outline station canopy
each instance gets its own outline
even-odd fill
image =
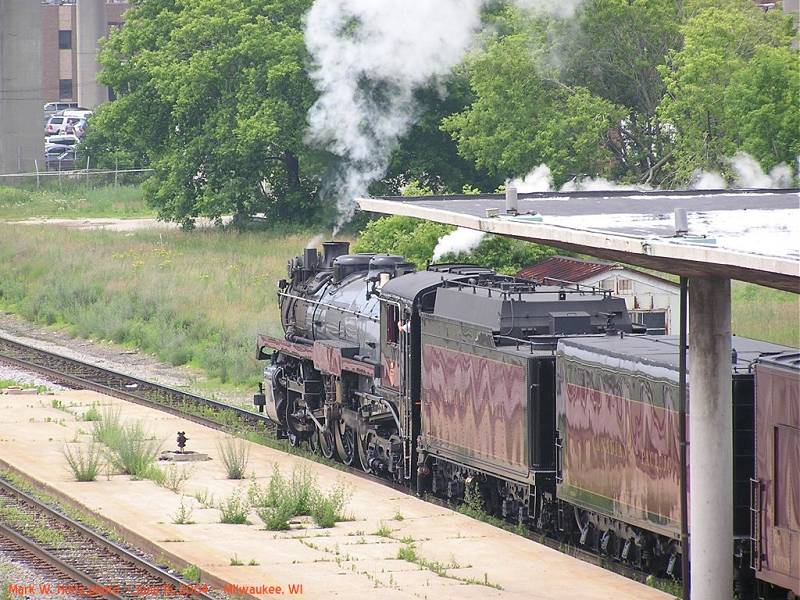
[[[735,279],[800,293],[800,190],[633,191],[551,192],[518,194],[516,214],[507,213],[505,196],[501,194],[358,198],[361,210],[385,214],[409,216],[539,243],[597,257],[690,277],[718,277]],[[687,210],[688,234],[676,236],[674,215],[676,208]]]

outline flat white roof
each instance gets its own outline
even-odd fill
[[[517,217],[505,214],[505,200],[503,195],[358,198],[357,202],[363,211],[410,216],[545,244],[594,256],[687,276],[710,276],[730,278],[800,293],[800,189],[786,190],[650,191],[623,191],[519,194]],[[690,237],[679,238],[674,236],[674,212],[677,207],[687,209]]]

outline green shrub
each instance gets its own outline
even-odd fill
[[[108,444],[110,449],[114,466],[124,473],[140,479],[149,478],[156,480],[157,482],[161,481],[158,468],[154,471],[153,464],[157,457],[161,447],[162,442],[146,432],[144,426],[140,421],[123,425],[119,435]]]
[[[199,583],[201,578],[200,568],[193,564],[191,564],[184,568],[181,572],[182,577],[190,582]]]
[[[241,490],[237,489],[227,498],[219,503],[219,509],[221,514],[220,519],[220,523],[235,524],[244,524],[248,523],[247,517],[250,510],[250,506],[246,498],[242,498]]]
[[[223,462],[229,479],[244,479],[249,457],[249,444],[240,438],[233,437],[229,436],[218,442],[217,447],[221,458]]]
[[[69,467],[77,481],[82,482],[94,481],[99,473],[102,465],[102,448],[94,443],[90,443],[85,449],[82,445],[72,444],[65,444],[62,451]]]
[[[102,416],[95,406],[94,402],[91,407],[83,414],[82,419],[83,421],[92,422],[102,421]]]
[[[306,466],[295,468],[290,479],[284,477],[277,465],[273,465],[273,475],[265,489],[253,481],[248,490],[248,498],[268,530],[283,530],[289,528],[289,519],[296,516],[311,516],[318,526],[326,528],[334,526],[337,521],[345,520],[344,510],[350,498],[350,493],[344,486],[338,485],[326,494],[319,489],[316,478]]]

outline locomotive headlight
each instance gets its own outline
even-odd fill
[[[378,286],[377,286],[379,289],[383,287],[391,278],[391,277],[390,273],[382,272],[379,275],[379,279]]]

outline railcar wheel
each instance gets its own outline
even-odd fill
[[[370,465],[368,456],[367,454],[370,441],[374,434],[373,432],[367,432],[363,439],[359,436],[357,436],[358,450],[359,460],[365,473],[372,473],[372,469]]]
[[[320,455],[327,459],[336,459],[336,447],[333,435],[330,431],[321,432],[317,429],[311,436],[312,449],[315,453]]]
[[[343,463],[348,466],[354,466],[358,459],[357,454],[356,442],[357,436],[354,430],[342,420],[338,424],[335,430],[336,448]]]
[[[287,439],[292,447],[299,447],[303,437],[300,427],[299,421],[294,414],[295,404],[292,399],[287,399],[284,405],[284,416],[286,427]]]

